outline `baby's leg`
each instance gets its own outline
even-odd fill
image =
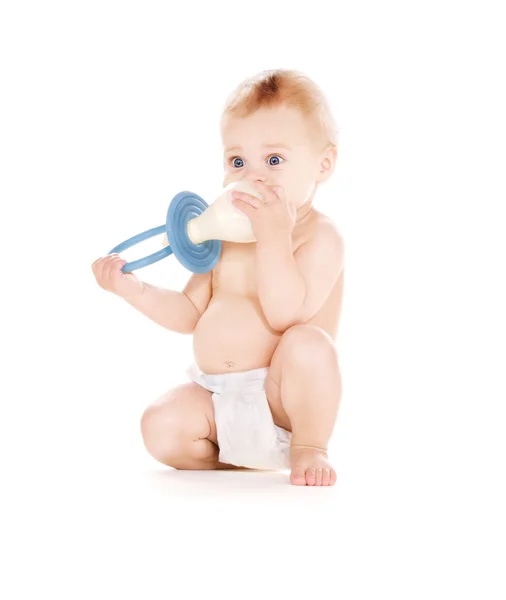
[[[211,392],[193,382],[176,387],[160,397],[144,411],[141,421],[141,430],[146,450],[159,462],[177,469],[200,470],[235,468],[218,461],[218,453],[217,436]]]
[[[336,348],[329,336],[317,327],[306,325],[295,325],[285,332],[273,356],[265,386],[266,393],[275,424],[292,432],[290,452],[291,482],[295,485],[333,485],[336,480],[336,473],[328,459],[327,450],[336,419],[342,391],[342,384]]]

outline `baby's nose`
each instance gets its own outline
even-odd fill
[[[266,181],[266,175],[259,171],[251,171],[247,173],[246,173],[244,177],[245,180],[255,182],[255,181],[259,181],[265,183]]]

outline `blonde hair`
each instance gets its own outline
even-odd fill
[[[246,117],[250,115],[260,108],[277,107],[281,105],[290,106],[297,109],[309,120],[316,130],[317,137],[325,143],[337,146],[338,142],[338,128],[325,95],[317,84],[302,72],[286,69],[266,70],[248,78],[238,85],[228,98],[225,104],[221,119],[222,126],[227,116]]]

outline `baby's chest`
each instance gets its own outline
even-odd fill
[[[213,287],[218,288],[222,292],[227,292],[245,295],[257,295],[256,276],[256,243],[251,243],[245,244],[226,242],[222,242],[222,252],[218,263],[213,272]]]

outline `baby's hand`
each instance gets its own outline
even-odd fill
[[[123,273],[121,270],[127,261],[122,258],[117,254],[111,254],[96,260],[92,265],[92,269],[97,282],[100,287],[123,298],[134,296],[142,292],[143,284],[136,276],[131,273]]]

